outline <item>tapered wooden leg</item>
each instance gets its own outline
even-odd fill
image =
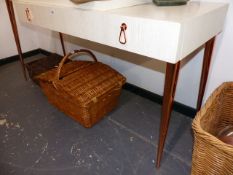
[[[63,34],[59,32],[60,40],[62,47],[64,57],[66,54],[64,43]]]
[[[15,41],[17,48],[17,49],[19,56],[21,65],[23,70],[23,74],[26,80],[27,80],[26,70],[23,58],[22,51],[21,47],[20,42],[17,26],[14,12],[13,4],[12,0],[5,0],[9,16],[13,32]]]
[[[202,68],[201,79],[200,83],[198,99],[197,104],[197,111],[199,111],[201,107],[205,90],[208,77],[210,65],[213,51],[215,41],[215,37],[213,38],[207,42],[206,42],[205,46],[205,50],[204,55]]]
[[[162,115],[161,119],[160,128],[159,143],[157,153],[157,168],[160,167],[160,162],[162,157],[164,145],[166,138],[171,113],[174,100],[174,96],[175,94],[177,81],[180,67],[180,62],[173,64],[167,63],[166,72],[165,82],[164,89],[163,103],[162,110]]]

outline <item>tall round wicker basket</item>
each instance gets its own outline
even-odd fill
[[[218,133],[220,131],[226,127],[232,125],[233,127],[233,82],[228,82],[223,84],[218,88],[217,88],[209,98],[206,103],[202,108],[197,114],[193,122],[194,138],[194,147],[192,161],[192,175],[233,175],[233,146],[227,144],[219,140],[216,136]]]

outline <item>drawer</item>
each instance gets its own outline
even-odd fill
[[[90,11],[78,9],[70,7],[55,6],[53,7],[34,4],[19,3],[15,2],[15,9],[21,21],[64,33],[82,38],[88,40],[120,49],[131,52],[154,58],[159,58],[159,60],[170,62],[176,62],[178,43],[179,45],[180,28],[180,24],[172,22],[155,20],[142,18],[126,16],[109,11]],[[124,44],[119,43],[119,38],[122,23],[127,24],[127,30],[125,30],[125,36],[128,41]]]

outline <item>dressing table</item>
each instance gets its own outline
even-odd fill
[[[159,168],[169,124],[180,67],[180,61],[184,59],[202,45],[205,45],[205,49],[201,77],[197,106],[198,111],[201,106],[206,85],[214,45],[215,37],[222,31],[227,10],[228,5],[223,3],[195,2],[190,2],[186,5],[182,6],[164,7],[159,7],[148,1],[143,4],[116,9],[107,10],[89,9],[80,8],[76,5],[69,2],[69,0],[61,0],[57,1],[51,0],[12,0],[6,0],[13,30],[25,76],[26,76],[18,34],[16,22],[14,16],[14,10],[20,21],[84,39],[123,50],[135,53],[155,59],[166,62],[166,70],[161,120],[159,142],[157,153],[157,166]]]

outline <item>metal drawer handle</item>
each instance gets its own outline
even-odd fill
[[[127,25],[124,23],[122,23],[120,28],[121,30],[120,29],[119,42],[122,44],[126,44],[127,40],[126,36],[126,32],[125,32],[127,29]]]
[[[30,12],[28,8],[27,7],[25,11],[27,19],[29,22],[31,22],[31,17]]]

